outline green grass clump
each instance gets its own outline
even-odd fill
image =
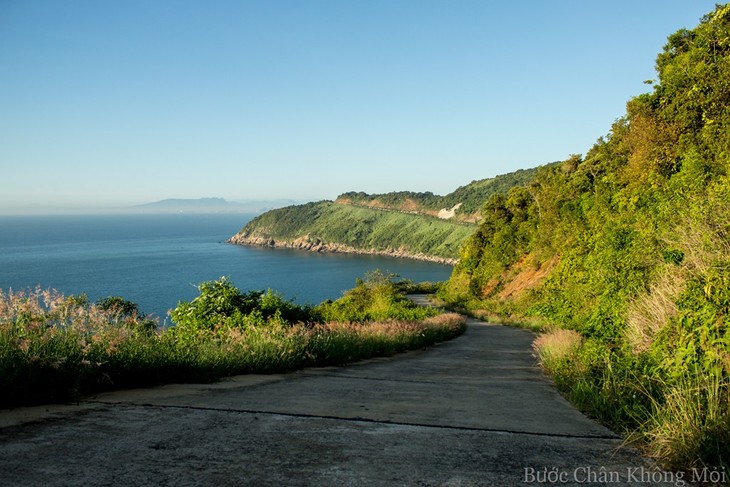
[[[658,460],[664,468],[689,471],[706,467],[727,469],[730,456],[730,377],[719,367],[685,369],[678,375],[678,367],[660,363],[661,355],[652,354],[651,350],[638,354],[619,349],[611,350],[598,340],[583,337],[573,330],[558,330],[537,337],[534,346],[540,363],[553,378],[558,389],[584,412],[615,430],[622,433],[649,456]],[[678,356],[682,351],[676,350]]]
[[[171,314],[176,325],[169,328],[156,327],[125,300],[117,297],[90,304],[84,297],[66,296],[47,290],[0,293],[0,407],[66,401],[86,394],[118,388],[129,388],[176,382],[208,382],[233,374],[283,372],[307,366],[337,364],[419,348],[458,336],[465,328],[463,317],[452,314],[436,315],[434,311],[422,312],[396,297],[390,314],[379,301],[374,308],[379,312],[349,315],[340,309],[341,321],[321,320],[322,314],[314,309],[295,305],[273,292],[241,292],[225,279],[200,285],[200,295],[190,302],[181,302]],[[354,318],[377,315],[376,321]]]

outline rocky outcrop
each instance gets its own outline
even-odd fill
[[[253,235],[246,232],[241,232],[228,239],[228,243],[239,245],[295,249],[313,252],[358,254],[365,255],[379,255],[433,262],[450,265],[455,265],[458,260],[418,253],[412,253],[404,249],[362,249],[338,243],[321,241],[321,239],[308,235],[291,240],[275,239],[270,237]]]

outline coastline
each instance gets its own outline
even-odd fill
[[[338,253],[368,255],[376,255],[424,261],[455,266],[459,260],[418,253],[414,254],[400,249],[361,249],[343,244],[324,242],[317,238],[313,238],[308,235],[292,240],[279,240],[269,237],[258,237],[238,233],[230,238],[225,242],[236,245],[292,249],[323,253]]]

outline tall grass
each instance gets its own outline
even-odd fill
[[[458,315],[443,315],[419,321],[387,320],[369,323],[324,323],[320,324],[286,323],[278,312],[266,319],[260,317],[251,321],[221,320],[213,326],[162,329],[149,327],[149,321],[133,313],[126,313],[47,290],[0,293],[0,407],[74,399],[80,395],[116,388],[138,387],[173,382],[212,381],[232,374],[282,372],[308,366],[339,364],[426,346],[457,336],[464,331],[464,320]]]
[[[730,456],[730,381],[720,368],[709,370],[690,370],[679,376],[668,375],[659,370],[649,354],[628,354],[610,350],[596,340],[583,338],[576,332],[568,330],[556,330],[538,337],[533,345],[541,365],[553,378],[557,387],[581,410],[615,430],[626,434],[627,439],[667,469],[689,471],[707,467],[717,469],[728,468]]]
[[[533,343],[533,347],[541,364],[548,372],[555,373],[578,348],[582,341],[581,335],[577,332],[573,330],[561,329],[556,329],[550,332],[540,335]]]
[[[669,468],[687,469],[694,468],[698,469],[709,465],[727,468],[730,457],[730,384],[716,374],[682,377],[673,385],[666,384],[665,388],[668,392],[662,401],[652,400],[653,412],[650,418],[638,431],[635,436],[644,445],[647,452]]]

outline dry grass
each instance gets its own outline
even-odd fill
[[[674,230],[674,237],[666,244],[682,251],[681,263],[665,265],[660,271],[658,279],[651,285],[647,293],[640,296],[629,305],[627,320],[627,340],[636,354],[649,349],[657,332],[677,314],[676,301],[684,289],[689,276],[708,275],[719,262],[730,262],[730,207],[726,204],[727,188],[722,188],[723,193],[708,204],[703,213],[684,218]]]
[[[533,348],[537,356],[542,367],[549,371],[554,371],[562,361],[576,351],[582,342],[583,338],[579,333],[573,330],[557,329],[541,335],[533,342]]]
[[[626,337],[630,346],[635,353],[643,352],[651,346],[658,331],[674,317],[678,311],[676,303],[677,298],[684,288],[685,280],[675,265],[668,265],[661,274],[658,280],[650,286],[649,291],[631,302],[628,307]]]
[[[705,467],[699,458],[713,465],[723,465],[730,456],[730,387],[727,382],[714,373],[706,376],[683,378],[678,384],[665,388],[669,391],[662,402],[654,402],[654,411],[648,423],[643,426],[641,433],[646,452],[666,467],[684,469]]]
[[[523,295],[528,290],[538,287],[549,275],[559,262],[559,256],[556,255],[546,262],[540,262],[533,256],[526,257],[517,263],[509,270],[504,272],[501,281],[506,283],[502,289],[496,296],[501,300],[513,298]]]

